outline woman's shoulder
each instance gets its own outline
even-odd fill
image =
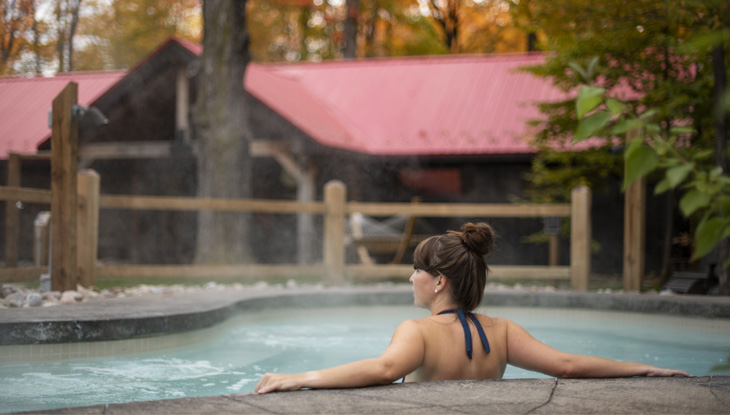
[[[516,324],[514,322],[508,319],[500,317],[494,317],[484,314],[478,313],[474,313],[478,318],[480,322],[484,325],[485,324],[496,327],[503,326],[505,327]]]

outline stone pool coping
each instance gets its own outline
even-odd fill
[[[40,411],[28,413],[122,414],[145,413],[168,414],[188,413],[205,414],[236,413],[246,414],[345,413],[414,413],[427,414],[487,412],[517,414],[569,413],[722,414],[730,413],[730,376],[688,378],[643,378],[560,380],[550,379],[524,379],[493,381],[446,381],[341,390],[301,391],[266,395],[244,394],[103,405]],[[181,332],[208,327],[244,310],[272,307],[299,307],[353,305],[389,305],[412,304],[411,287],[406,286],[370,287],[224,290],[165,296],[156,295],[94,300],[88,302],[54,307],[9,309],[0,310],[0,345],[45,344],[123,339]],[[531,306],[630,311],[711,318],[730,319],[730,298],[718,297],[560,292],[486,291],[483,304],[491,306]]]
[[[288,289],[278,288],[233,290],[223,289],[171,295],[153,295],[123,298],[97,299],[82,303],[51,307],[29,308],[12,308],[0,310],[0,345],[45,344],[116,340],[183,332],[210,327],[242,311],[267,308],[359,305],[412,305],[411,285],[395,285],[384,287],[356,286],[341,288],[300,288]],[[646,294],[612,294],[563,291],[555,292],[529,292],[513,290],[485,291],[483,306],[525,306],[625,311],[711,318],[730,319],[730,297],[691,296]]]
[[[589,414],[730,414],[730,377],[716,376],[689,378],[645,378],[558,380],[554,379],[476,380],[412,383],[342,390],[313,390],[277,393],[263,395],[245,394],[138,402],[27,412],[23,414],[216,414],[412,414]]]

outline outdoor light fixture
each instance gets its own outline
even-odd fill
[[[79,123],[79,129],[82,130],[108,125],[109,121],[103,113],[96,107],[90,107],[78,105],[74,105],[72,108],[72,118]]]
[[[109,121],[103,113],[96,107],[91,107],[83,106],[76,104],[78,105],[73,105],[71,115],[73,120],[78,122],[80,131],[90,128],[94,128],[108,125]],[[48,127],[53,128],[52,117],[52,110],[48,110]]]

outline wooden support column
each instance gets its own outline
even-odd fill
[[[585,186],[578,186],[572,190],[571,203],[571,258],[570,265],[571,289],[578,291],[584,291],[588,289],[588,283],[591,266],[590,248],[591,244],[591,190]]]
[[[185,68],[180,68],[177,73],[176,90],[176,133],[178,134],[178,138],[184,143],[188,143],[190,137],[189,130],[190,130],[188,117],[189,113],[189,82]]]
[[[624,243],[623,278],[624,290],[628,292],[640,292],[644,269],[645,243],[645,215],[646,193],[646,183],[644,177],[637,180],[628,187],[625,193]]]
[[[559,238],[560,235],[556,234],[549,234],[549,266],[559,266],[559,245],[560,247]]]
[[[308,264],[312,262],[314,257],[313,251],[314,251],[313,241],[315,240],[315,234],[314,215],[300,212],[297,216],[297,252],[299,264]],[[316,171],[313,166],[307,166],[307,169],[301,173],[297,179],[297,201],[302,202],[312,202],[315,198],[315,193]]]
[[[17,267],[19,254],[18,250],[20,231],[19,223],[20,217],[16,202],[12,200],[6,201],[5,234],[5,267],[10,268]],[[19,155],[14,153],[10,153],[8,161],[7,186],[14,187],[20,187],[21,183],[21,160]]]
[[[90,169],[78,172],[78,196],[77,251],[79,278],[78,284],[88,288],[96,286],[96,264],[98,248],[99,191],[100,189],[100,177],[95,171]]]
[[[33,250],[34,266],[38,267],[43,266],[48,266],[49,262],[50,234],[50,212],[44,211],[38,214],[34,222],[34,237]]]
[[[324,219],[324,236],[323,249],[325,272],[325,283],[328,285],[344,285],[345,259],[345,224],[346,202],[346,186],[341,181],[330,181],[325,185],[324,194],[324,200],[326,213]]]
[[[297,202],[310,202],[314,201],[316,194],[315,190],[317,170],[314,164],[305,159],[302,166],[291,156],[291,152],[287,144],[262,139],[258,139],[251,142],[250,147],[251,155],[257,157],[265,156],[274,158],[284,171],[293,178],[297,185]],[[297,263],[302,264],[308,264],[314,261],[315,222],[314,216],[308,213],[298,213],[297,218]]]
[[[78,101],[78,87],[76,83],[70,82],[56,97],[52,102],[51,175],[51,190],[52,194],[51,211],[51,229],[52,235],[51,258],[51,289],[55,291],[75,290],[78,281],[76,236],[77,230],[77,174],[78,152],[78,124],[72,115],[73,107]]]

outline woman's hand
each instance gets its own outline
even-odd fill
[[[302,384],[307,375],[306,373],[302,374],[294,374],[290,375],[286,374],[282,374],[266,373],[253,390],[255,393],[262,394],[277,391],[289,391],[300,390],[303,386]]]
[[[671,369],[667,369],[650,366],[649,367],[646,373],[646,377],[669,377],[678,376],[691,377],[693,376],[684,371]]]

